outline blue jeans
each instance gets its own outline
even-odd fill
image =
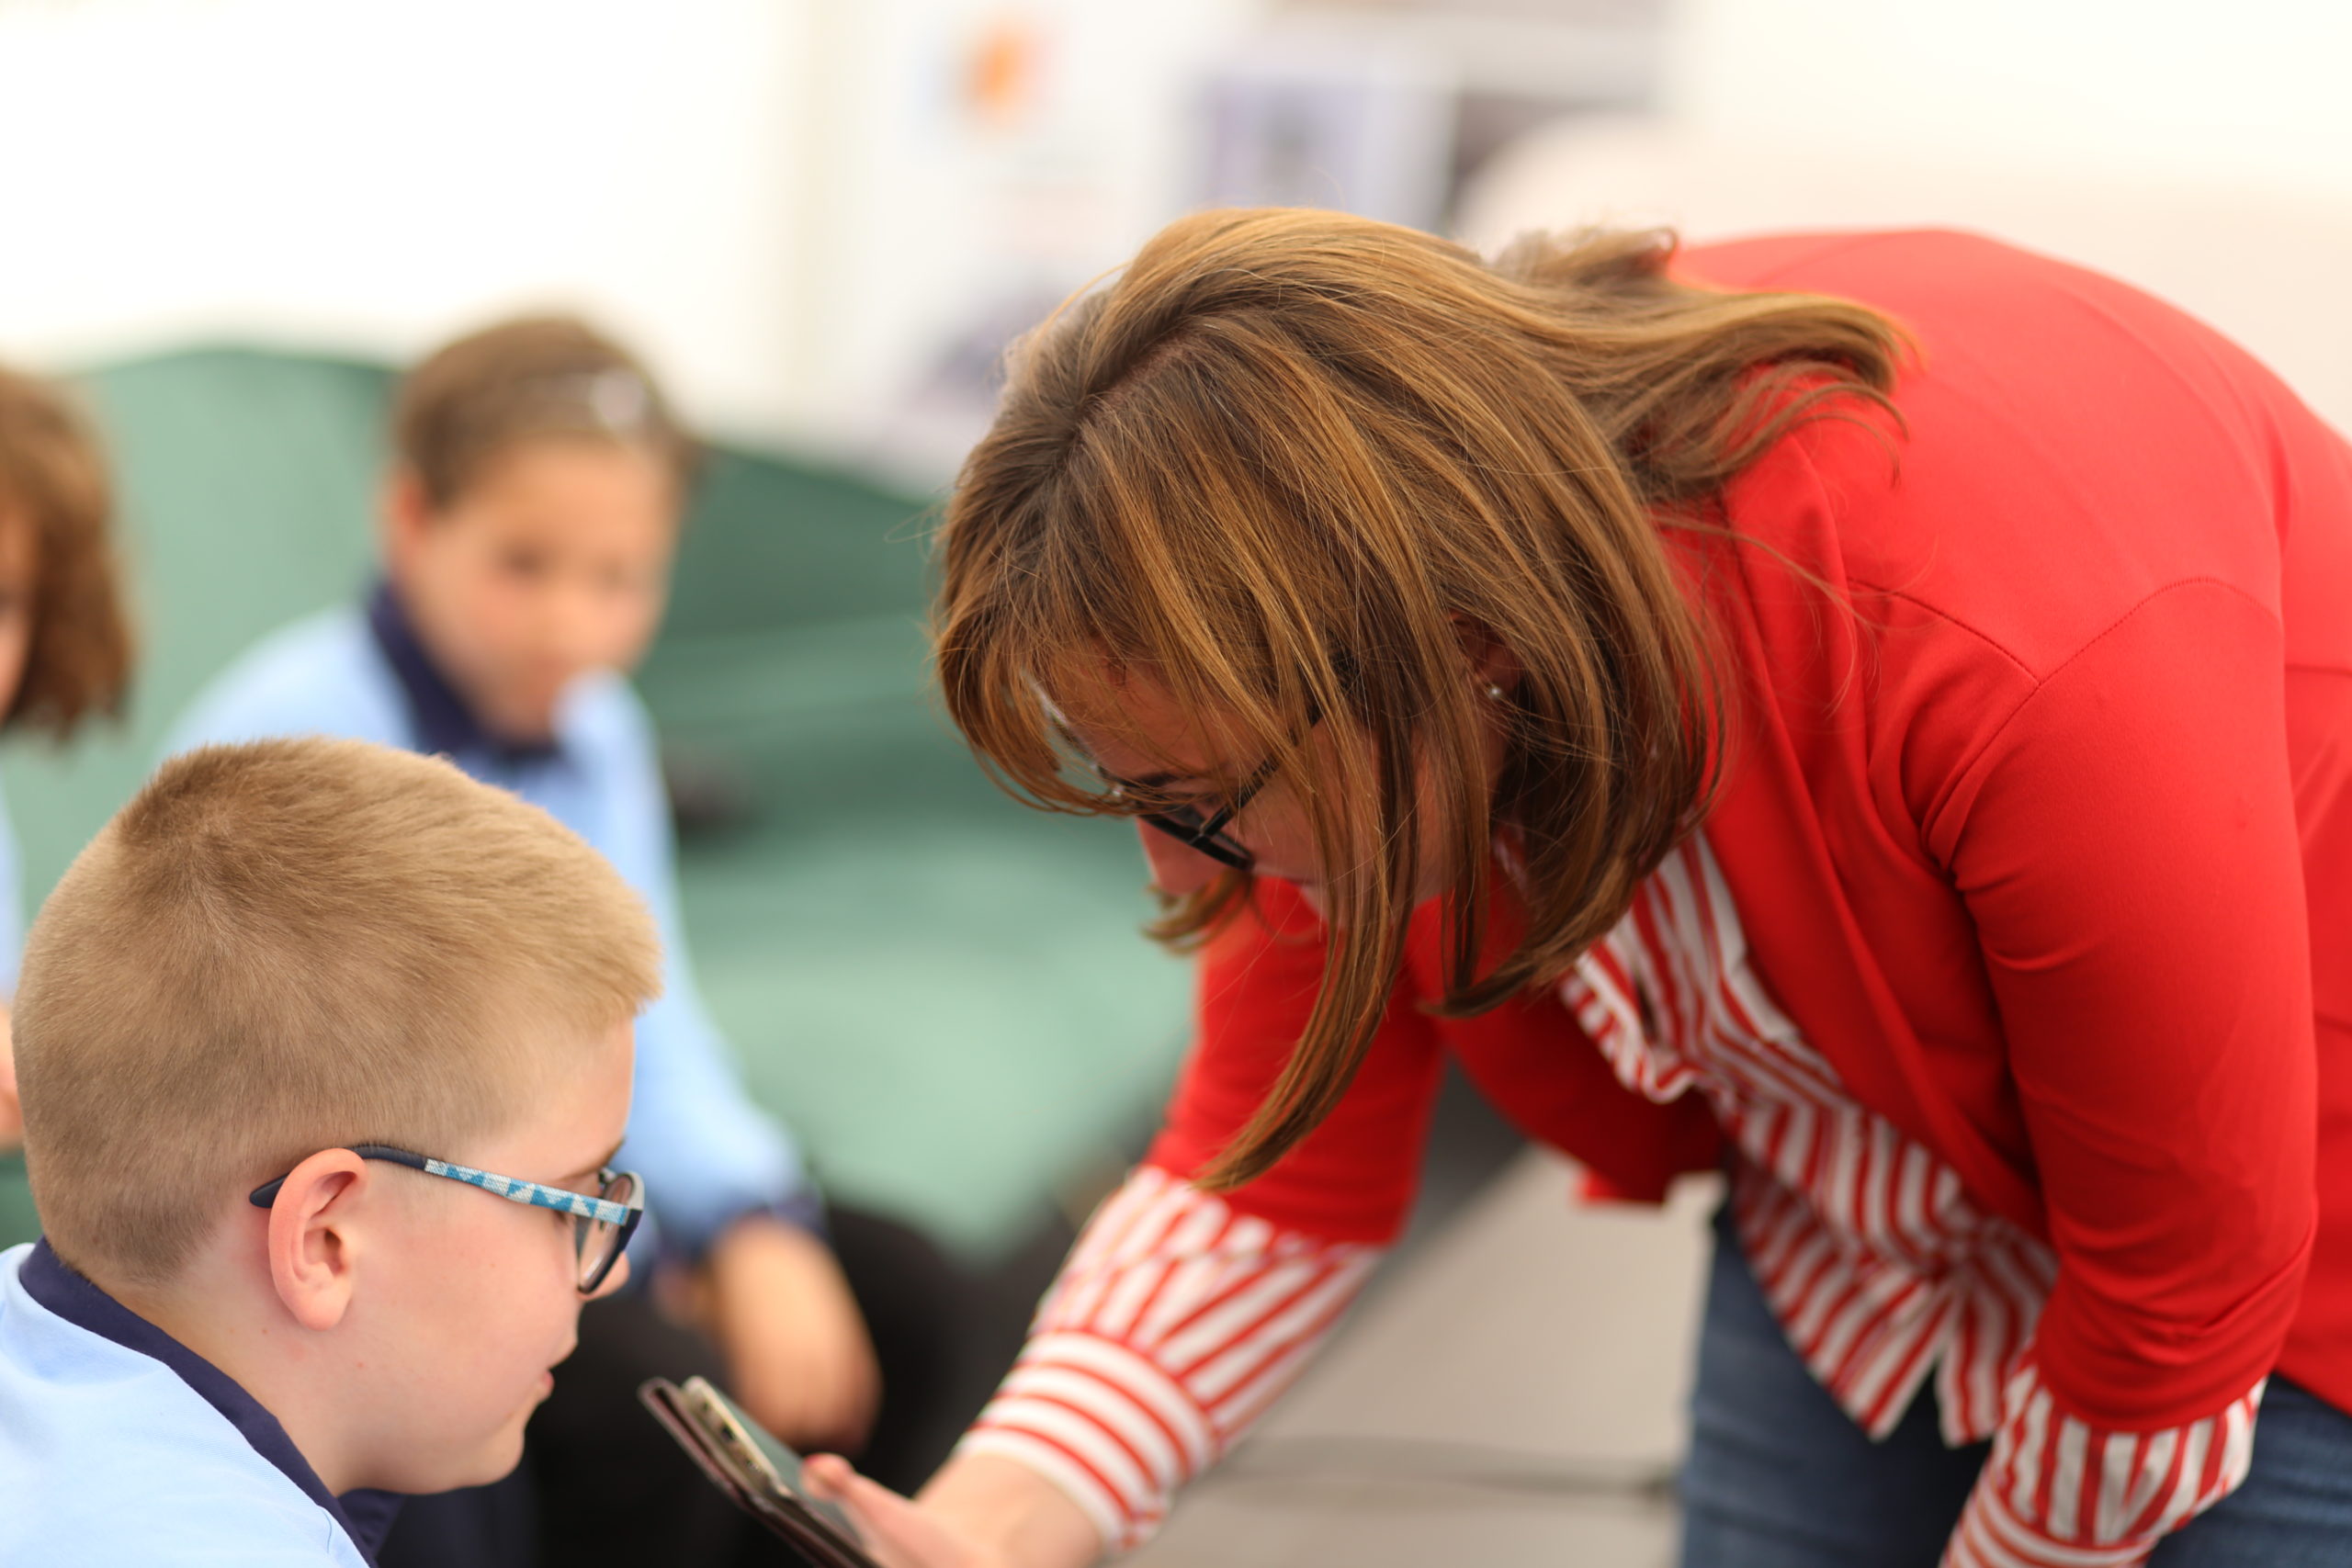
[[[1811,1377],[1770,1312],[1727,1222],[1721,1217],[1700,1340],[1690,1451],[1680,1483],[1685,1520],[1681,1568],[1935,1568],[1990,1448],[1987,1444],[1951,1450],[1942,1444],[1933,1389],[1924,1389],[1894,1434],[1873,1444]],[[2149,1568],[2352,1568],[2352,1417],[2282,1378],[2273,1377],[2262,1405],[2249,1479],[2237,1492],[2158,1545]]]

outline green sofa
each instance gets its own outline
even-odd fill
[[[715,453],[687,528],[670,619],[639,683],[682,769],[737,800],[737,820],[685,839],[682,895],[697,974],[758,1097],[797,1128],[831,1190],[910,1217],[977,1258],[1001,1252],[1065,1194],[1086,1194],[1132,1153],[1172,1072],[1185,1031],[1186,971],[1136,934],[1150,912],[1133,837],[1119,825],[1047,818],[1010,802],[982,778],[927,692],[922,625],[929,570],[923,503],[842,475],[732,447]],[[358,592],[371,570],[371,502],[390,377],[382,367],[279,353],[204,348],[108,367],[87,378],[122,472],[127,546],[145,644],[137,691],[122,726],[94,728],[66,752],[14,742],[4,764],[30,908],[151,764],[160,733],[199,684],[263,631]],[[0,1168],[0,1241],[22,1237],[29,1213],[19,1168]]]

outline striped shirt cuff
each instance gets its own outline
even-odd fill
[[[1084,1512],[1110,1550],[1124,1551],[1146,1540],[1164,1519],[1178,1490],[1218,1459],[1313,1356],[1378,1259],[1378,1248],[1327,1241],[1245,1215],[1171,1173],[1147,1166],[1134,1173],[1090,1223],[1041,1307],[1022,1356],[962,1447],[1013,1459],[1051,1481]]]
[[[2127,1568],[2143,1562],[2160,1540],[2238,1488],[2250,1470],[2254,1425],[2265,1385],[2261,1383],[2215,1415],[2181,1426],[2143,1433],[2098,1427],[2059,1407],[2030,1354],[2018,1367],[2005,1392],[2006,1416],[1995,1447],[1947,1550],[1944,1568]]]
[[[1175,1493],[1216,1459],[1220,1445],[1209,1419],[1186,1391],[1151,1361],[1115,1342],[1083,1334],[1059,1332],[1034,1339],[963,1445],[968,1450],[999,1452],[1023,1461],[1060,1486],[1086,1512],[1113,1551],[1124,1551],[1146,1540],[1163,1519]]]

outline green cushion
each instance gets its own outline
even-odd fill
[[[743,826],[687,843],[680,860],[686,926],[705,993],[741,1053],[752,1091],[796,1127],[835,1195],[895,1208],[976,1254],[1008,1244],[1058,1188],[1115,1158],[1164,1091],[1183,1032],[1185,971],[1136,934],[1149,911],[1132,836],[1117,825],[1054,819],[1023,809],[989,785],[935,709],[922,664],[927,564],[922,503],[865,483],[754,452],[715,452],[681,552],[670,619],[639,682],[667,740],[741,781],[751,807]],[[145,639],[139,686],[123,726],[92,730],[62,755],[36,742],[11,745],[5,769],[29,905],[44,894],[81,844],[135,788],[173,715],[224,662],[268,628],[355,593],[372,570],[372,502],[390,377],[381,367],[310,356],[223,349],[191,351],[102,368],[88,379],[122,471],[128,548]],[[0,1164],[0,1242],[22,1179]]]
[[[34,1238],[39,1233],[39,1224],[20,1152],[0,1153],[0,1246],[9,1246]]]

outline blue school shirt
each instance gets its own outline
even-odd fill
[[[664,949],[664,991],[639,1020],[633,1106],[620,1164],[644,1176],[652,1217],[665,1244],[695,1257],[734,1219],[763,1211],[814,1231],[821,1226],[821,1203],[786,1133],[750,1100],[694,983],[678,911],[672,829],[650,720],[628,682],[613,674],[583,678],[563,697],[551,745],[512,746],[488,734],[430,661],[391,592],[379,585],[364,609],[349,606],[299,622],[266,637],[216,677],[181,716],[168,741],[167,755],[206,743],[310,734],[351,738],[447,757],[469,773],[544,808],[606,856],[653,912]]]
[[[226,1374],[67,1267],[44,1242],[0,1251],[0,1564],[71,1564],[74,1568],[147,1568],[155,1563],[235,1563],[241,1568],[370,1568],[396,1504],[389,1493],[331,1494],[272,1415]]]

